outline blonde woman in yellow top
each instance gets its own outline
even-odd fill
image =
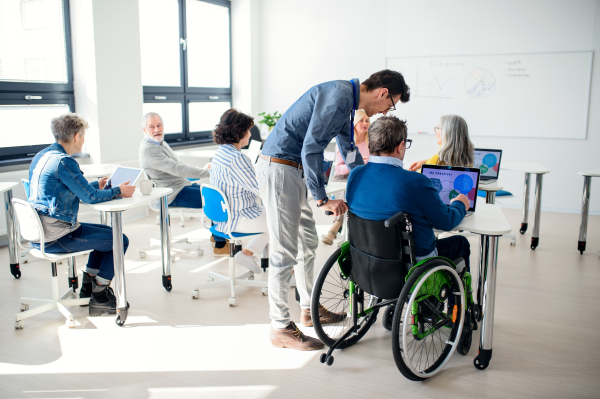
[[[454,166],[472,167],[474,160],[474,146],[469,137],[467,123],[462,117],[455,115],[446,115],[441,117],[438,125],[434,128],[437,138],[437,144],[440,145],[440,151],[427,160],[418,161],[413,163],[409,168],[410,171],[420,171],[422,164],[432,164]]]

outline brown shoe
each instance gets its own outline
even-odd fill
[[[321,349],[325,346],[319,339],[304,335],[293,322],[292,322],[284,329],[271,329],[270,339],[273,346],[298,350],[302,351],[317,350]]]
[[[230,251],[229,240],[227,240],[225,246],[221,248],[217,248],[215,247],[213,252],[215,256],[228,256],[230,255]]]
[[[338,313],[334,313],[330,311],[321,305],[319,305],[320,324],[331,324],[340,322],[346,319],[347,314],[343,312]],[[302,309],[301,316],[301,323],[308,327],[313,326],[310,309]]]

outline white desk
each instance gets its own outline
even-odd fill
[[[171,243],[170,236],[167,196],[174,191],[169,188],[155,188],[150,195],[143,195],[137,189],[133,196],[129,198],[116,199],[106,202],[90,205],[95,209],[99,211],[107,212],[111,214],[113,238],[113,251],[115,274],[115,285],[114,289],[117,302],[117,315],[116,324],[123,327],[127,317],[127,306],[124,266],[124,251],[122,235],[122,212],[131,209],[141,206],[145,206],[154,200],[160,200],[161,205],[160,209],[161,253],[162,257],[163,275],[162,277],[163,285],[167,291],[171,291],[172,287],[171,283],[170,260],[170,247]]]
[[[21,277],[21,274],[19,260],[19,251],[17,245],[18,238],[16,235],[16,231],[14,223],[14,211],[12,203],[12,189],[20,183],[13,182],[2,182],[0,185],[0,193],[4,193],[5,211],[7,231],[7,235],[9,254],[9,259],[11,274],[17,279]]]
[[[525,176],[524,189],[524,198],[522,222],[521,224],[520,233],[523,234],[527,231],[528,223],[530,177],[530,175],[535,173],[536,177],[535,197],[534,212],[534,224],[532,234],[531,249],[535,250],[539,243],[539,234],[541,207],[542,189],[542,181],[543,175],[549,173],[550,170],[539,164],[532,162],[510,162],[506,161],[501,164],[501,169],[524,172]]]
[[[581,255],[584,252],[586,247],[587,227],[589,212],[589,202],[591,186],[591,177],[600,177],[600,169],[593,169],[595,170],[580,171],[579,174],[584,177],[583,197],[582,202],[581,220],[578,247]],[[599,254],[600,257],[600,251]]]
[[[492,354],[493,323],[494,317],[497,265],[498,261],[498,241],[500,236],[511,232],[511,228],[499,206],[485,203],[478,206],[476,211],[472,216],[464,218],[455,230],[468,231],[480,235],[479,262],[479,269],[477,289],[477,304],[480,308],[481,319],[480,332],[480,342],[479,353],[473,362],[477,369],[485,369],[489,364]]]
[[[89,165],[80,165],[80,168],[86,178],[99,178],[112,175],[112,173],[120,166],[116,164],[91,164]]]
[[[481,190],[486,192],[486,203],[493,204],[495,203],[495,196],[496,192],[502,190],[503,188],[503,184],[501,180],[498,180],[494,182],[489,184],[483,184],[482,185],[481,180],[477,190]]]
[[[178,156],[181,157],[204,158],[213,159],[218,149],[218,145],[213,147],[210,147],[206,149],[192,149],[177,151],[174,153]],[[248,153],[248,149],[244,149],[240,151],[247,156]]]

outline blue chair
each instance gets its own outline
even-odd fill
[[[504,190],[500,190],[495,192],[495,197],[498,199],[507,198],[511,198],[515,196],[510,192]],[[510,245],[515,247],[516,243],[516,236],[512,234],[508,234],[503,236],[502,237],[511,239],[510,240]],[[486,198],[486,196],[487,198],[486,191],[482,190],[478,190],[477,194],[479,197]]]
[[[201,187],[201,192],[203,204],[203,210],[206,217],[214,222],[227,222],[227,232],[223,233],[216,230],[216,225],[209,228],[213,235],[229,239],[230,245],[229,268],[229,276],[225,276],[215,272],[209,272],[207,283],[195,284],[192,293],[192,298],[199,299],[199,290],[205,288],[225,286],[230,285],[231,292],[231,296],[229,300],[229,306],[236,307],[235,289],[235,285],[251,286],[262,287],[262,294],[267,296],[267,281],[254,281],[254,273],[249,271],[237,277],[235,274],[235,261],[234,256],[241,248],[241,243],[239,240],[243,237],[260,234],[262,233],[238,233],[231,231],[230,209],[227,198],[223,192],[217,188],[204,183]],[[268,245],[262,253],[261,266],[264,271],[268,266]]]

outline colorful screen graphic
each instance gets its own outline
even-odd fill
[[[430,179],[434,187],[438,192],[442,201],[446,204],[450,204],[452,199],[456,197],[460,194],[466,195],[470,201],[470,209],[473,209],[475,200],[477,193],[477,172],[472,172],[453,170],[448,170],[432,169],[424,167],[422,173]]]
[[[481,176],[484,177],[497,178],[498,174],[501,151],[491,151],[475,150],[474,155],[474,167],[481,169]]]

